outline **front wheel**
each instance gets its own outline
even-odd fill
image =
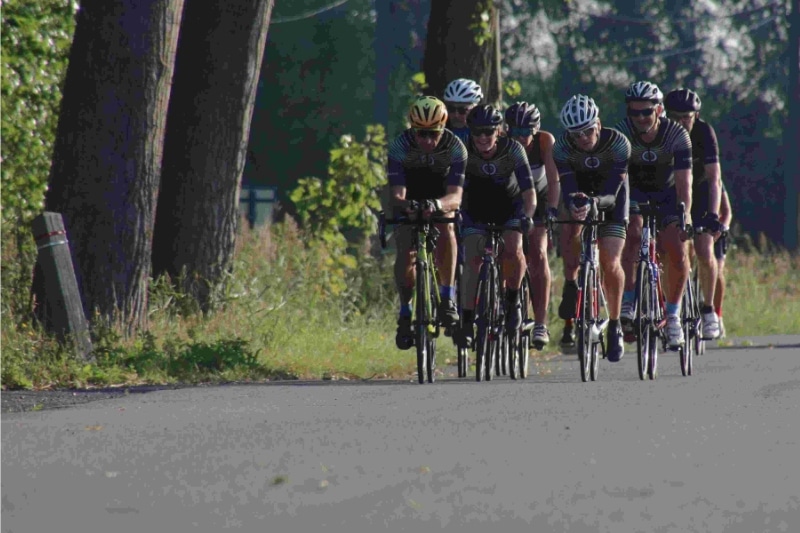
[[[430,271],[424,263],[418,263],[416,273],[416,296],[415,309],[416,315],[414,323],[416,349],[417,353],[417,360],[418,380],[420,384],[425,383],[427,377],[430,382],[433,375],[433,362],[432,351],[435,351],[435,340],[431,330],[434,326],[433,306],[430,296]]]
[[[635,324],[637,339],[637,355],[638,371],[640,380],[645,380],[647,376],[650,363],[650,340],[652,323],[651,278],[651,273],[648,265],[645,261],[641,261],[637,270],[636,293],[638,297],[637,302],[635,318]]]
[[[581,273],[579,278],[581,281],[578,292],[578,313],[575,321],[577,332],[577,344],[582,382],[586,382],[590,379],[591,353],[597,347],[593,345],[591,331],[592,326],[594,322],[593,307],[594,287],[594,278],[588,265],[581,266]]]

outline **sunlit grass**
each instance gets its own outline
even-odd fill
[[[166,279],[152,282],[150,304],[150,330],[134,338],[124,338],[115,328],[94,326],[93,337],[96,360],[90,364],[77,359],[66,348],[34,326],[9,305],[8,288],[4,279],[2,330],[2,381],[5,388],[87,387],[145,383],[247,381],[286,379],[413,379],[416,373],[415,350],[400,352],[394,345],[396,305],[391,252],[375,257],[364,252],[356,269],[344,267],[323,243],[314,242],[291,222],[251,231],[245,228],[238,239],[234,267],[225,289],[218,294],[216,311],[200,314],[193,300],[178,292]],[[800,333],[800,264],[797,258],[778,250],[764,255],[732,249],[727,258],[728,289],[724,311],[728,337]],[[551,344],[542,352],[532,352],[531,373],[535,375],[549,367],[542,362],[557,353],[563,322],[555,316],[563,282],[561,260],[551,255],[553,283],[550,312]],[[443,336],[438,341],[437,361],[440,368],[457,363],[452,340]],[[4,245],[4,262],[15,259]]]

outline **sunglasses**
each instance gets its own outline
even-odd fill
[[[589,127],[582,130],[576,131],[568,131],[569,136],[575,139],[586,137],[588,138],[595,130],[595,126],[593,125]]]
[[[474,128],[470,129],[470,134],[475,137],[484,136],[491,136],[497,132],[496,128],[491,127],[489,128]]]
[[[516,136],[525,137],[534,135],[535,128],[511,127],[508,133],[512,136]]]
[[[639,116],[648,117],[652,116],[655,112],[656,107],[651,107],[639,110],[637,110],[628,108],[627,115],[631,117],[637,117]]]
[[[668,112],[667,114],[668,118],[670,118],[676,120],[684,119],[689,118],[694,118],[695,114],[695,112],[682,112],[684,113],[676,112]]]
[[[442,132],[438,130],[433,130],[415,129],[415,132],[418,137],[425,139],[436,139],[440,136]]]
[[[470,110],[471,108],[467,106],[447,105],[447,110],[452,113],[459,114],[467,114]]]

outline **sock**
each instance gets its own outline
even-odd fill
[[[717,316],[721,318],[722,316],[722,307],[720,304],[720,306],[715,308],[715,313],[716,311]]]
[[[609,319],[609,323],[608,328],[609,330],[617,328],[619,324],[619,320],[617,319]]]
[[[565,278],[564,285],[565,290],[567,286],[573,287],[573,288],[577,289],[577,280],[566,280]]]
[[[712,306],[708,305],[704,305],[701,310],[701,313],[704,314],[715,312]]]
[[[680,307],[680,303],[668,303],[670,302],[666,303],[666,312],[667,316],[679,316]]]
[[[450,286],[440,285],[440,297],[443,299],[454,300],[456,296],[456,291],[454,286]]]
[[[400,308],[399,315],[402,317],[411,317],[412,313],[412,306],[411,302],[406,302],[408,303],[401,303]]]
[[[506,292],[506,297],[508,302],[514,305],[518,304],[519,296],[519,289],[507,289]]]
[[[635,290],[629,290],[631,291],[625,290],[627,291],[623,291],[623,295],[622,300],[623,302],[632,303],[635,301]]]
[[[463,323],[468,325],[474,322],[474,310],[468,309],[462,309],[462,311]]]

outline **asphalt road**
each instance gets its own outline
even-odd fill
[[[800,532],[800,336],[753,339],[752,345],[712,350],[696,361],[695,376],[681,377],[676,355],[662,356],[658,381],[640,382],[631,352],[618,365],[602,362],[599,382],[582,384],[574,356],[557,357],[534,368],[534,376],[523,382],[444,379],[430,386],[406,382],[345,383],[288,383],[165,390],[91,402],[63,409],[2,414],[2,531],[15,533],[59,531],[101,532],[272,531],[374,531],[695,532]]]

